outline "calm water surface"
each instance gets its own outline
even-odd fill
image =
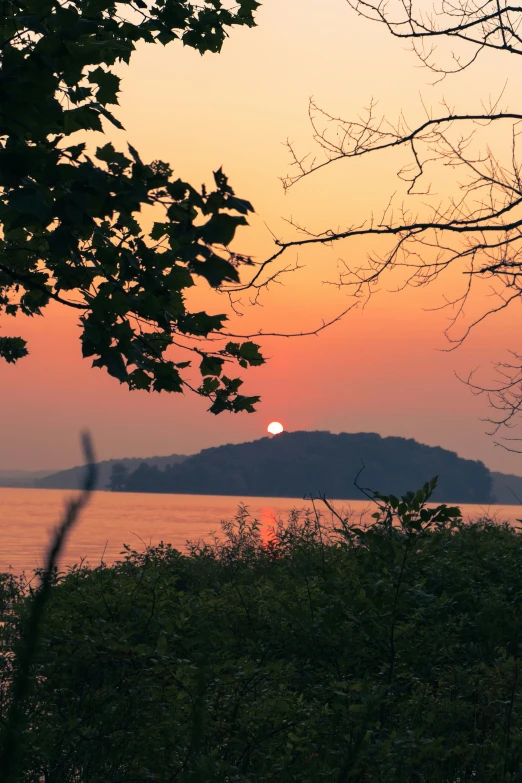
[[[118,559],[125,543],[139,550],[146,545],[165,541],[180,549],[185,547],[187,540],[207,538],[212,531],[219,531],[221,520],[232,518],[241,502],[246,504],[251,514],[261,520],[266,530],[279,517],[284,519],[290,510],[310,508],[312,504],[301,499],[277,498],[245,498],[224,496],[178,495],[96,492],[89,506],[84,512],[79,523],[71,535],[62,559],[62,565],[73,564],[84,558],[90,565],[97,565],[103,559],[108,565]],[[0,488],[0,521],[1,531],[0,572],[12,568],[17,574],[24,570],[29,572],[42,564],[45,547],[63,509],[65,501],[75,493],[64,490],[49,490]],[[499,521],[505,520],[515,523],[522,515],[522,506],[481,506],[461,505],[465,518],[488,515]],[[366,501],[336,501],[337,509],[350,510],[357,518],[371,507]]]

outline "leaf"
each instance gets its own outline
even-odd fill
[[[169,223],[161,222],[154,222],[153,227],[149,235],[154,241],[158,241],[168,234]]]
[[[79,143],[81,144],[74,145],[66,148],[66,152],[75,160],[84,152],[86,146],[85,143]]]
[[[28,351],[26,347],[27,341],[20,337],[0,337],[0,358],[2,358],[8,363],[15,363],[19,359],[28,355]]]
[[[107,109],[103,105],[96,103],[91,104],[91,106],[96,109],[117,128],[124,131],[124,127],[118,119]]]
[[[154,368],[154,376],[153,389],[156,391],[181,392],[183,389],[183,383],[180,375],[174,363],[170,361],[157,362]]]
[[[203,240],[209,244],[220,244],[226,246],[230,244],[234,237],[236,229],[239,225],[249,225],[243,216],[237,216],[220,213],[215,215],[200,229]]]
[[[200,364],[200,371],[202,376],[220,376],[223,368],[224,360],[210,355],[205,355],[202,360]]]
[[[207,336],[212,332],[218,331],[222,329],[225,321],[227,320],[227,316],[223,314],[215,315],[210,315],[203,311],[189,314],[178,317],[178,327],[181,332],[185,334],[191,334],[197,336]]]
[[[224,259],[216,255],[212,255],[206,262],[196,261],[191,261],[189,269],[195,273],[205,278],[212,287],[217,288],[224,282],[239,282],[239,274],[233,265]]]
[[[88,106],[84,106],[70,110],[63,111],[63,126],[65,134],[68,135],[80,130],[94,130],[102,132],[103,130],[100,119],[100,115],[98,111]]]
[[[170,43],[178,37],[172,30],[164,29],[157,35],[155,40],[165,46]]]
[[[255,0],[237,0],[238,4],[240,8],[238,15],[239,19],[243,20],[243,23],[249,26],[254,26],[253,12],[259,8],[261,4]]]
[[[227,208],[233,209],[241,214],[246,214],[250,212],[254,212],[254,209],[252,205],[249,201],[232,196],[227,199],[226,204]]]
[[[214,377],[205,377],[203,383],[201,387],[201,392],[204,396],[208,396],[215,392],[219,387],[219,380]]]
[[[107,104],[118,104],[117,94],[120,88],[120,78],[111,72],[98,67],[87,76],[91,83],[99,85],[96,95],[97,102],[104,106]]]
[[[129,384],[130,388],[140,390],[145,390],[150,391],[152,380],[150,376],[142,369],[136,369],[129,374],[128,379]]]
[[[112,143],[108,143],[102,147],[98,147],[96,150],[96,158],[109,164],[117,164],[124,169],[132,162],[120,152],[116,151]]]
[[[121,382],[126,381],[128,375],[125,363],[119,350],[115,348],[110,348],[103,351],[99,357],[93,361],[93,367],[105,367],[110,375],[116,378]]]
[[[238,359],[240,366],[246,368],[249,366],[259,366],[265,363],[265,359],[260,352],[260,346],[250,341],[248,341],[242,344],[230,342],[226,345],[226,351],[232,356]]]
[[[135,162],[140,165],[143,166],[143,164],[139,155],[136,149],[129,143],[128,145],[128,149],[132,156]]]

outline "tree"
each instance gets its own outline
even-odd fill
[[[122,463],[115,463],[112,467],[109,485],[110,491],[119,492],[125,488],[128,475],[128,468]]]
[[[228,7],[220,0],[204,0],[198,7],[184,0],[155,0],[151,5],[139,0],[1,0],[0,27],[0,314],[38,316],[52,300],[79,312],[83,354],[131,389],[178,392],[188,387],[211,400],[211,412],[251,410],[259,398],[240,394],[241,380],[222,374],[226,364],[231,362],[245,368],[265,362],[256,343],[230,341],[224,332],[226,313],[189,312],[183,294],[200,279],[218,291],[239,284],[239,269],[254,262],[228,249],[238,227],[246,224],[253,205],[236,196],[221,169],[214,173],[214,190],[197,189],[173,175],[171,167],[162,161],[144,162],[130,143],[125,154],[108,143],[89,153],[84,140],[85,131],[102,131],[107,123],[123,128],[109,107],[117,104],[120,81],[112,68],[119,60],[128,63],[138,42],[166,44],[176,39],[202,53],[220,51],[229,27],[241,25],[253,26],[257,0],[240,0]],[[23,338],[14,336],[0,336],[0,357],[12,363],[29,353]],[[139,222],[142,206],[154,206],[158,216],[151,231],[145,232]],[[201,385],[193,388],[184,371],[195,362],[200,366]],[[81,141],[69,138],[80,131]]]
[[[394,269],[404,271],[404,285],[426,286],[447,269],[458,267],[464,272],[463,290],[448,292],[445,305],[453,309],[447,336],[456,348],[466,337],[474,325],[491,315],[522,300],[522,171],[518,149],[522,112],[501,108],[500,98],[488,106],[481,105],[477,113],[459,113],[446,104],[438,115],[427,109],[425,121],[411,127],[402,115],[395,125],[377,114],[374,102],[362,118],[342,120],[310,101],[309,113],[314,139],[320,150],[318,158],[299,154],[292,143],[287,144],[291,155],[290,173],[282,180],[287,189],[321,169],[343,160],[386,151],[408,151],[411,163],[397,173],[406,186],[408,197],[422,196],[409,207],[404,203],[396,208],[391,201],[380,220],[372,218],[364,224],[339,230],[312,231],[294,222],[293,226],[306,235],[292,241],[278,241],[279,250],[268,263],[273,263],[288,249],[335,242],[363,235],[372,239],[377,247],[361,266],[344,264],[338,283],[351,289],[356,298],[369,296],[384,274]],[[378,0],[348,0],[360,15],[383,24],[394,37],[409,41],[422,63],[437,74],[437,79],[472,66],[485,50],[512,55],[522,55],[522,38],[519,31],[522,8],[494,0],[482,4],[442,0],[427,12],[419,2],[389,3]],[[467,380],[474,392],[487,394],[494,411],[491,421],[496,434],[502,426],[512,427],[522,412],[522,351],[512,353],[512,360],[497,363],[498,382],[488,388],[474,381],[472,374]],[[461,326],[465,306],[479,281],[488,280],[498,299],[476,318]],[[445,203],[426,207],[432,178],[438,167],[457,172],[456,192],[450,192]],[[489,145],[492,131],[508,128],[510,143],[496,154]],[[449,66],[439,52],[438,42],[450,45]],[[503,438],[506,447],[517,438]]]

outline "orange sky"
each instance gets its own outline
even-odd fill
[[[442,292],[462,279],[455,274],[431,288],[394,294],[380,291],[363,312],[356,311],[318,337],[264,340],[269,363],[246,374],[246,391],[263,394],[258,414],[211,416],[202,400],[187,396],[131,392],[81,358],[75,315],[50,306],[44,318],[0,322],[3,331],[28,337],[31,355],[14,366],[0,365],[3,448],[0,469],[62,468],[79,462],[78,431],[89,427],[101,458],[194,452],[203,447],[262,437],[269,421],[279,418],[288,429],[324,429],[401,435],[455,450],[463,457],[479,458],[492,468],[522,474],[522,457],[498,449],[484,433],[487,407],[454,377],[482,365],[484,379],[492,378],[488,363],[518,345],[510,337],[518,323],[518,309],[481,325],[458,352],[446,353],[443,332],[447,313],[425,311],[440,303]],[[140,48],[128,68],[122,68],[123,88],[118,114],[127,131],[109,133],[118,146],[130,140],[144,158],[169,160],[179,175],[197,185],[221,165],[239,196],[250,199],[258,212],[250,228],[240,232],[240,249],[262,258],[273,249],[267,225],[279,236],[292,236],[283,219],[292,216],[312,229],[354,223],[381,209],[398,184],[393,176],[399,159],[384,155],[338,165],[304,181],[285,195],[277,178],[288,172],[288,155],[282,143],[289,136],[304,152],[311,148],[307,109],[309,95],[334,113],[352,117],[374,97],[385,115],[395,117],[401,106],[412,119],[423,117],[419,93],[434,107],[443,95],[464,108],[479,107],[480,98],[497,94],[509,75],[505,104],[520,90],[518,74],[500,70],[506,66],[496,58],[486,59],[473,71],[433,88],[412,54],[380,28],[357,17],[344,0],[267,0],[259,13],[257,29],[234,30],[221,55],[200,56],[177,45]],[[372,247],[360,242],[299,253],[304,268],[264,295],[262,306],[248,311],[235,327],[244,331],[260,326],[266,331],[311,329],[349,305],[346,293],[320,283],[335,279],[337,259],[356,260]],[[196,294],[201,307],[215,303],[202,288]]]

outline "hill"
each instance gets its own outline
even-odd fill
[[[135,471],[141,464],[145,462],[152,467],[163,468],[181,462],[186,456],[174,454],[169,456],[155,457],[145,459],[135,458],[129,458],[108,460],[97,463],[97,488],[107,490],[113,466],[117,464],[125,466],[128,471]],[[40,488],[67,489],[78,489],[81,485],[85,470],[85,466],[79,466],[57,472],[34,481],[32,486]]]
[[[514,475],[495,472],[491,472],[492,480],[492,492],[496,503],[507,505],[520,505],[522,502],[522,477]]]
[[[329,497],[341,499],[360,499],[365,497],[353,483],[363,464],[365,468],[358,482],[364,486],[398,494],[417,488],[434,475],[441,476],[434,500],[467,503],[494,503],[491,474],[482,462],[460,459],[457,454],[439,447],[430,447],[402,437],[382,437],[375,433],[337,434],[322,431],[310,432],[298,431],[264,438],[251,442],[206,449],[164,469],[144,462],[128,476],[124,485],[126,491],[276,497],[301,497],[311,494],[325,494]]]
[[[42,478],[51,475],[54,471],[35,471],[13,470],[0,470],[0,487],[11,487],[28,488],[36,486],[36,483]]]

